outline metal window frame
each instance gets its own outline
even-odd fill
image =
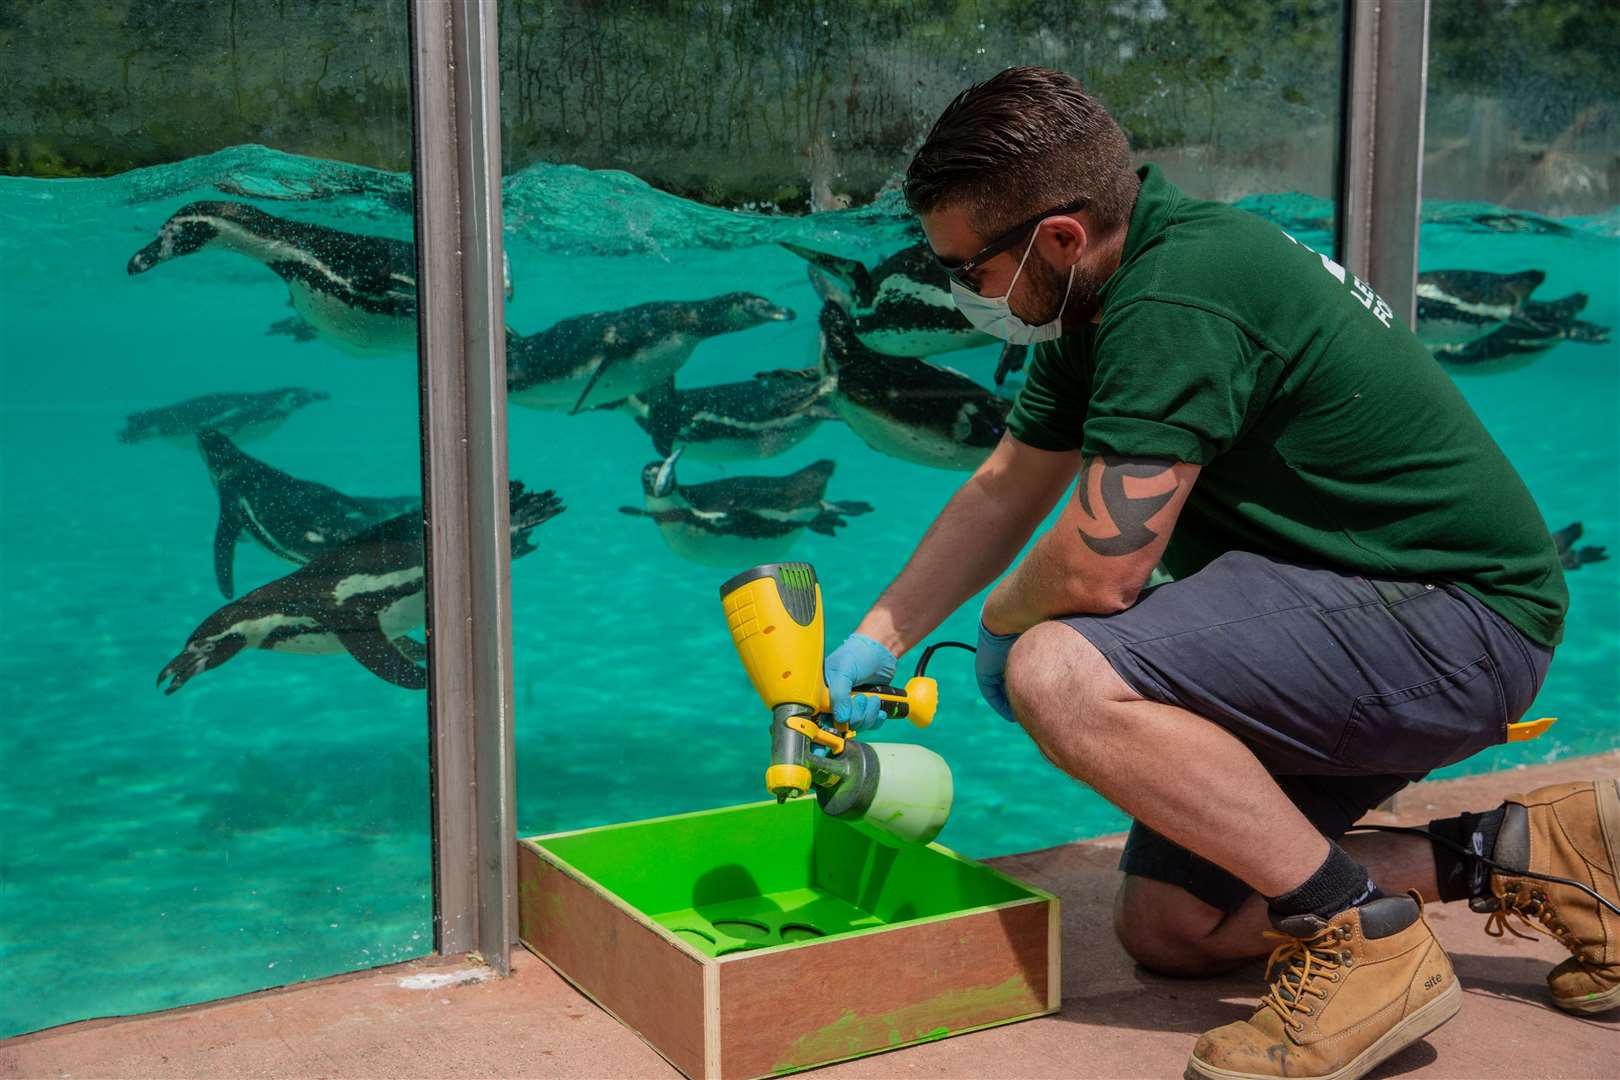
[[[1425,117],[1430,0],[1345,0],[1346,43],[1337,218],[1338,262],[1375,288],[1409,327],[1414,325]]]
[[[425,521],[433,871],[434,947],[441,955],[477,951],[499,973],[507,975],[516,932],[515,799],[502,223],[499,70],[496,6],[479,0],[413,0],[410,8],[423,485]]]

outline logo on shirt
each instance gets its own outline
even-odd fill
[[[1293,243],[1318,256],[1324,268],[1341,283],[1349,282],[1357,300],[1366,308],[1386,327],[1390,327],[1393,311],[1386,301],[1377,295],[1368,284],[1355,275],[1348,273],[1344,267],[1283,231],[1283,235]]]

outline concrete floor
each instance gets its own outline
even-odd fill
[[[659,1056],[528,953],[519,950],[511,978],[500,979],[461,958],[426,960],[130,1019],[86,1021],[0,1042],[0,1077],[466,1077],[671,1078],[679,1076]],[[1214,980],[1178,981],[1149,976],[1134,967],[1111,936],[1110,917],[1119,837],[996,859],[994,864],[1063,898],[1065,1003],[1061,1014],[854,1061],[820,1071],[829,1079],[906,1077],[1178,1077],[1199,1031],[1248,1015],[1262,986],[1257,968]],[[1552,941],[1496,940],[1483,934],[1485,918],[1455,904],[1429,908],[1431,921],[1450,952],[1467,997],[1459,1017],[1381,1066],[1374,1078],[1612,1078],[1620,1074],[1620,1011],[1586,1019],[1563,1014],[1549,1005],[1542,976],[1564,952]],[[1485,776],[1419,785],[1402,793],[1386,822],[1412,823],[1497,803],[1504,794],[1562,780],[1620,775],[1620,753]]]

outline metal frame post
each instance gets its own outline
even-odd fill
[[[516,931],[515,842],[509,532],[497,24],[496,6],[479,0],[416,0],[410,4],[424,507],[426,524],[435,951],[446,954],[477,950],[489,965],[506,975]]]
[[[1426,91],[1430,0],[1347,0],[1348,49],[1340,163],[1339,262],[1375,288],[1409,327],[1414,324]]]

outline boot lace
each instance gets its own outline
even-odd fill
[[[1340,982],[1342,970],[1350,965],[1353,959],[1349,949],[1340,947],[1350,936],[1349,927],[1328,927],[1311,938],[1299,938],[1270,930],[1263,932],[1267,938],[1280,939],[1267,962],[1267,972],[1276,971],[1271,987],[1260,1003],[1276,1012],[1286,1027],[1297,1032],[1306,1027],[1300,1016],[1312,1016],[1311,998],[1325,1000],[1331,992],[1326,985]]]
[[[1516,918],[1523,926],[1557,940],[1579,958],[1580,950],[1570,930],[1558,917],[1545,892],[1524,882],[1517,881],[1503,884],[1493,890],[1498,902],[1497,908],[1489,914],[1486,929],[1488,935],[1498,937],[1508,934],[1526,940],[1535,940],[1535,935],[1520,932],[1510,921],[1510,917]]]

